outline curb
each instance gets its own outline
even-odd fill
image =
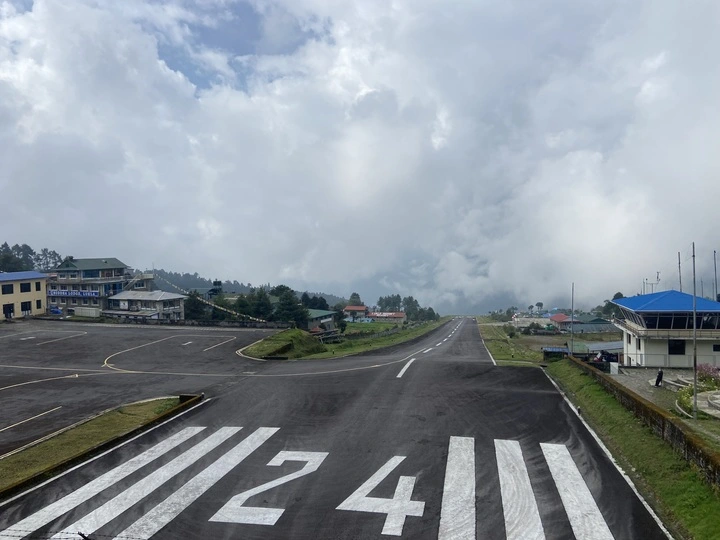
[[[162,413],[153,419],[137,427],[122,434],[100,443],[57,464],[50,466],[27,478],[0,490],[0,501],[4,500],[19,492],[23,491],[76,464],[83,461],[94,454],[103,452],[118,444],[139,434],[151,426],[162,421],[167,420],[202,401],[205,393],[195,395],[183,394],[179,395],[180,403],[174,407]],[[92,420],[104,414],[133,403],[121,405],[108,409],[79,422],[66,427],[21,448],[18,452],[12,452],[4,456],[13,455],[48,440],[53,437]],[[142,400],[134,403],[140,403],[149,400]]]

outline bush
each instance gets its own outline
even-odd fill
[[[697,370],[698,380],[702,383],[703,391],[720,389],[720,368],[706,364],[700,364]]]

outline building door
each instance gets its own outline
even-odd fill
[[[3,304],[3,314],[6,319],[10,319],[13,317],[14,313],[14,303]]]

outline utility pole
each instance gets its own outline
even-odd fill
[[[717,267],[716,250],[714,250],[714,296],[712,300],[717,301],[718,292],[717,273]]]
[[[679,289],[681,293],[682,291],[682,287],[681,268],[681,261],[680,252],[678,252],[678,267],[679,285]]]
[[[694,378],[693,382],[694,396],[693,418],[697,421],[697,319],[696,314],[697,310],[696,301],[696,284],[695,261],[695,244],[693,241],[692,246],[693,274],[693,366]]]
[[[571,292],[571,341],[570,354],[573,355],[574,353],[574,283],[573,281]]]

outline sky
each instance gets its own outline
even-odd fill
[[[660,0],[441,0],[35,0],[0,0],[0,241],[49,248],[74,257],[116,257],[137,269],[157,268],[255,284],[270,283],[345,296],[357,291],[369,305],[385,294],[410,295],[443,314],[476,314],[513,305],[569,306],[573,282],[576,306],[591,308],[619,291],[629,295],[641,292],[646,278],[654,291],[678,287],[678,252],[685,292],[692,286],[692,242],[696,245],[696,266],[706,297],[715,289],[713,251],[719,249],[720,201],[720,2]]]

